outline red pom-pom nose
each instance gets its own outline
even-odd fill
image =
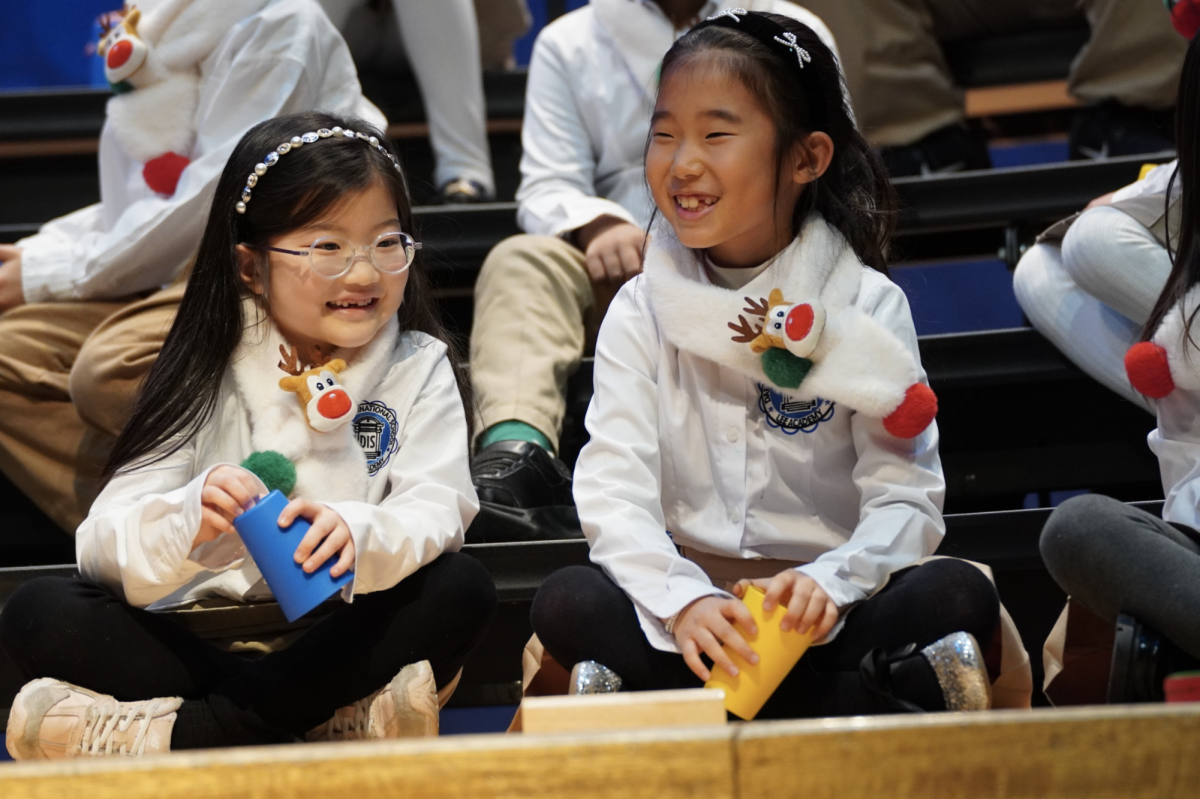
[[[126,39],[122,39],[113,44],[109,50],[106,59],[108,69],[117,69],[124,65],[132,55],[134,49],[132,43]]]
[[[899,438],[913,438],[925,430],[937,415],[937,399],[932,389],[920,382],[909,387],[900,406],[883,420],[883,425],[888,432]]]
[[[326,393],[318,400],[317,409],[321,416],[330,419],[339,419],[351,410],[351,402],[347,393],[339,389],[335,389]]]
[[[143,177],[148,186],[155,192],[167,196],[174,195],[181,174],[190,162],[187,157],[171,152],[162,155],[147,162],[143,168]]]
[[[788,338],[793,341],[799,341],[805,338],[812,330],[815,319],[815,313],[811,305],[806,303],[794,307],[787,315],[785,321],[785,332]]]
[[[1127,351],[1124,361],[1128,378],[1135,389],[1142,394],[1153,399],[1161,399],[1169,395],[1176,387],[1170,372],[1168,355],[1164,348],[1150,341],[1143,341],[1134,345]]]

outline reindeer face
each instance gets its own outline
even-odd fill
[[[105,76],[110,83],[116,84],[128,79],[142,67],[146,60],[149,49],[145,42],[137,34],[137,23],[140,17],[140,12],[135,7],[125,15],[123,21],[106,32],[99,43],[98,52],[105,60]]]
[[[304,407],[308,424],[319,432],[330,432],[350,421],[354,413],[356,403],[341,385],[337,375],[346,368],[346,363],[341,358],[325,362],[318,351],[309,354],[305,360],[294,346],[289,353],[280,345],[280,351],[284,358],[278,366],[291,375],[280,380],[279,385],[284,391],[295,393]],[[306,360],[311,363],[315,361],[320,365],[306,369],[302,365]]]
[[[319,372],[309,371],[304,377],[309,396],[306,405],[306,413],[310,426],[321,432],[327,432],[341,426],[351,419],[355,407],[351,398],[338,381],[334,372],[327,368],[322,368]]]

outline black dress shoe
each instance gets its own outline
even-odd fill
[[[954,173],[969,170],[990,169],[992,165],[986,145],[982,139],[965,125],[953,124],[937,130],[912,144],[881,148],[880,155],[891,177],[924,176]]]
[[[471,464],[472,480],[481,501],[517,508],[534,508],[550,506],[573,506],[571,472],[565,464],[535,443],[517,440],[506,440],[494,443],[479,451]]]
[[[1159,702],[1164,701],[1163,680],[1172,673],[1197,669],[1200,663],[1173,644],[1170,640],[1139,622],[1132,615],[1122,614],[1117,617],[1107,699],[1109,704]]]
[[[479,182],[472,180],[459,178],[443,185],[440,190],[442,204],[476,204],[490,202],[494,199],[493,195]]]
[[[1123,105],[1115,100],[1109,100],[1080,109],[1074,116],[1069,136],[1069,156],[1071,160],[1094,160],[1120,156],[1160,152],[1174,149],[1173,134],[1173,109],[1160,111]]]

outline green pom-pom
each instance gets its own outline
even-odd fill
[[[287,458],[276,451],[255,451],[241,463],[242,467],[255,474],[265,485],[269,491],[277,489],[286,496],[291,494],[295,486],[296,480],[296,470],[294,464]]]
[[[761,361],[765,373],[769,380],[780,388],[791,389],[798,388],[814,363],[809,359],[796,356],[784,349],[773,347],[762,354]]]

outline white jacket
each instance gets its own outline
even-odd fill
[[[297,463],[301,486],[313,468],[326,464],[327,478],[322,489],[304,497],[326,503],[347,522],[356,548],[353,583],[342,593],[345,598],[389,588],[444,552],[458,550],[479,506],[469,473],[466,418],[444,344],[419,332],[386,335],[384,331],[338,377],[359,407],[353,423],[362,464],[349,481],[335,453],[313,451],[313,457]],[[158,463],[118,474],[98,497],[76,535],[77,560],[83,577],[113,588],[135,607],[167,608],[210,595],[239,600],[270,598],[270,593],[237,535],[229,534],[191,551],[201,520],[201,492],[209,471],[219,464],[238,464],[255,450],[278,449],[293,457],[295,442],[271,442],[270,423],[260,411],[266,400],[302,414],[297,398],[278,389],[278,335],[240,361],[237,355],[226,374],[213,418],[183,448]],[[259,388],[247,390],[245,375],[257,375]],[[281,425],[282,435],[291,435],[295,428]]]
[[[743,371],[674,346],[652,299],[650,256],[646,273],[623,285],[605,316],[596,349],[595,394],[586,421],[592,439],[578,457],[573,491],[593,560],[633,599],[649,641],[658,649],[675,652],[675,642],[660,623],[703,595],[724,595],[696,564],[680,555],[676,544],[731,558],[765,558],[806,562],[799,570],[815,579],[841,609],[872,595],[890,573],[934,552],[945,532],[941,511],[945,484],[938,455],[936,423],[914,439],[899,439],[886,432],[881,420],[814,396],[790,397],[763,384]],[[919,361],[916,336],[905,294],[883,275],[862,265],[850,304],[894,334]],[[732,296],[765,296],[783,281],[777,262]],[[695,325],[725,347],[729,336],[726,317],[695,313]],[[713,284],[693,262],[679,269],[704,285]]]
[[[562,235],[606,214],[645,227],[653,210],[643,176],[643,155],[649,128],[660,60],[681,34],[653,0],[592,0],[590,4],[565,15],[547,26],[536,39],[529,68],[522,138],[521,183],[517,193],[518,223],[527,234]],[[701,19],[734,6],[789,15],[811,27],[837,54],[832,34],[815,14],[784,0],[709,0],[698,14]]]
[[[203,230],[216,181],[236,143],[251,126],[272,117],[311,110],[322,110],[358,116],[382,127],[387,124],[378,109],[363,97],[353,62],[344,42],[315,0],[272,0],[265,8],[233,25],[198,65],[200,77],[199,98],[194,120],[195,143],[174,194],[168,198],[154,193],[142,178],[143,163],[120,147],[109,120],[102,129],[99,148],[101,202],[46,223],[37,234],[17,242],[22,248],[22,283],[26,301],[111,299],[161,287],[174,280],[195,252]]]

